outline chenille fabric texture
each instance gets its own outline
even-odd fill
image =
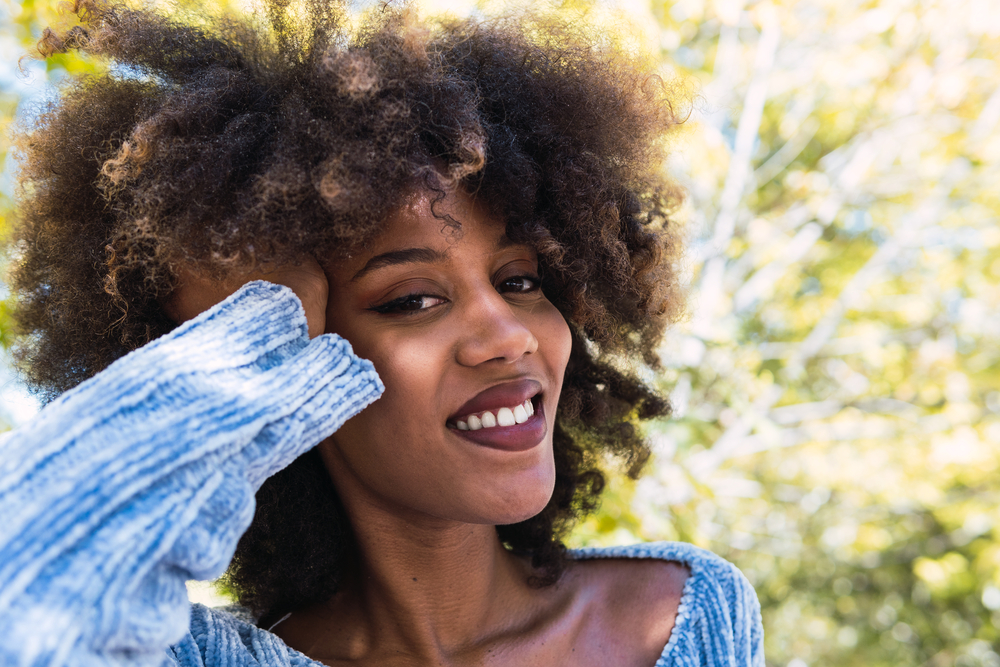
[[[188,667],[319,665],[240,614],[187,603],[185,580],[214,578],[223,573],[254,513],[254,493],[264,480],[324,439],[380,395],[383,388],[371,364],[356,357],[346,341],[331,334],[308,340],[305,315],[290,289],[255,281],[207,312],[127,356],[46,406],[33,421],[1,437],[0,449],[0,666],[178,665]],[[657,665],[763,666],[762,635],[758,603],[751,587],[734,567],[710,553],[685,544],[661,543],[622,548],[572,551],[572,558],[625,557],[682,561],[691,569],[672,635]]]

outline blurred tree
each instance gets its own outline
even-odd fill
[[[602,544],[654,539],[685,539],[731,558],[756,585],[763,607],[769,665],[1000,665],[1000,525],[997,520],[1000,454],[1000,244],[998,180],[1000,169],[1000,4],[983,2],[758,2],[681,0],[652,6],[644,25],[656,24],[663,57],[680,75],[700,81],[700,94],[673,168],[690,194],[681,216],[690,232],[691,315],[664,344],[662,388],[674,398],[675,418],[651,430],[657,457],[639,484],[617,479],[599,514],[577,529],[575,544]]]

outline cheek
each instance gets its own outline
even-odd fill
[[[435,350],[425,342],[406,337],[390,338],[376,341],[366,340],[354,345],[355,353],[371,361],[385,387],[385,391],[380,399],[344,426],[350,426],[353,422],[359,428],[382,435],[403,430],[427,416],[429,405],[439,393],[440,359],[436,358]]]
[[[390,328],[373,329],[360,322],[343,317],[339,307],[331,305],[327,319],[327,332],[338,334],[348,341],[356,355],[373,363],[375,369],[387,389],[382,398],[367,409],[364,413],[383,410],[386,404],[394,402],[393,395],[420,388],[423,383],[433,376],[431,372],[440,361],[434,358],[431,348],[423,337],[396,331]],[[406,402],[402,402],[402,407],[406,407]]]
[[[372,361],[388,392],[391,388],[393,394],[411,392],[431,383],[433,378],[440,373],[440,362],[433,347],[422,340],[412,337],[387,338],[356,352]],[[425,394],[410,394],[415,397]]]
[[[563,376],[570,357],[572,345],[572,338],[569,326],[562,314],[550,303],[546,301],[546,308],[536,329],[539,343],[539,348],[544,354],[546,361],[554,375],[558,380],[556,388],[561,388]]]

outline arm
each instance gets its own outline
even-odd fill
[[[162,664],[166,648],[184,637],[189,617],[184,580],[214,578],[223,572],[254,513],[254,493],[262,481],[331,434],[345,421],[378,397],[383,389],[370,363],[354,357],[347,342],[332,335],[309,341],[303,309],[289,290],[257,281],[167,335],[134,352],[50,404],[32,421],[0,442],[0,610],[0,665],[80,665],[117,663]]]

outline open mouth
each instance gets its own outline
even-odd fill
[[[532,449],[544,440],[548,429],[544,405],[544,389],[540,382],[527,378],[490,387],[468,401],[449,417],[446,422],[447,430],[467,442],[494,449],[516,452]]]
[[[534,397],[526,400],[522,403],[509,407],[502,407],[496,410],[490,410],[469,414],[455,420],[454,427],[463,431],[474,431],[491,428],[512,426],[525,423],[535,414]]]
[[[537,394],[522,403],[486,411],[472,412],[450,420],[447,425],[450,431],[464,440],[493,449],[515,452],[533,449],[544,440],[547,430],[547,425],[544,413],[543,395]]]

